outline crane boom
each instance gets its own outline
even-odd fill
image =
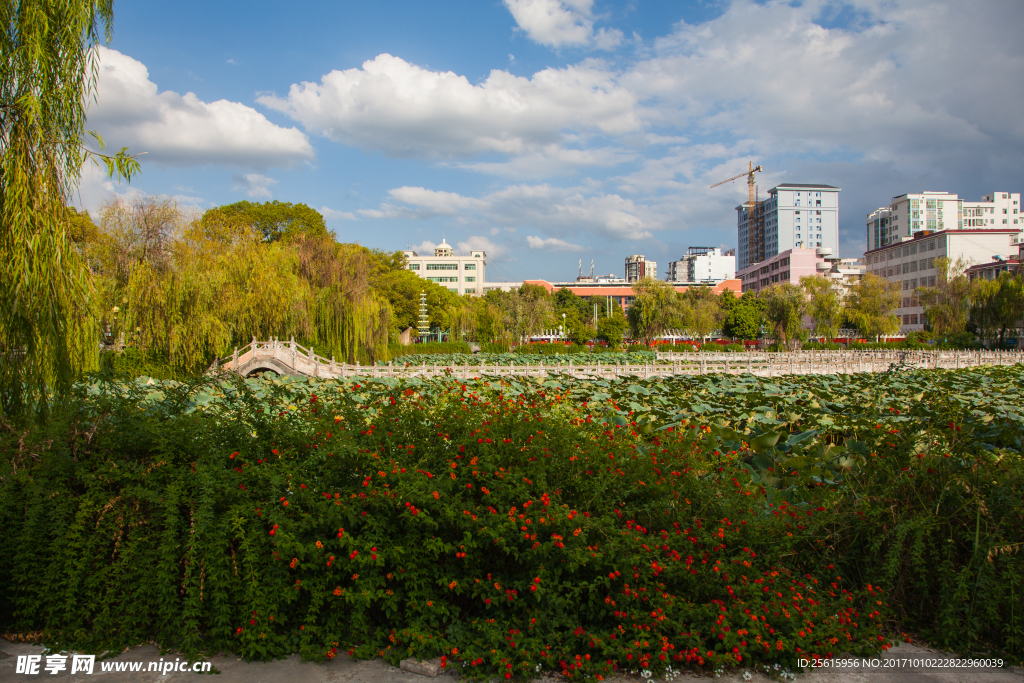
[[[735,180],[748,175],[749,172],[744,172],[734,176],[728,179],[721,181],[710,186],[710,188],[713,188]]]
[[[713,188],[746,176],[748,185],[748,236],[748,257],[751,263],[763,260],[764,252],[764,244],[763,225],[758,215],[754,173],[764,171],[761,165],[754,167],[752,162],[748,162],[749,166],[748,171],[719,182],[710,187]]]

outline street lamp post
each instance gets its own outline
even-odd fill
[[[564,312],[562,315],[563,320],[563,324],[560,327],[560,335],[564,337],[566,331],[565,327],[565,323],[566,315]],[[565,331],[564,333],[562,329],[565,329]]]

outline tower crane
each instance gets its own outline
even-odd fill
[[[710,186],[712,188],[731,182],[744,176],[747,176],[749,192],[749,206],[752,211],[755,201],[755,187],[754,172],[763,172],[763,166],[753,167],[752,162],[749,162],[749,171],[734,176],[728,179],[721,181]]]
[[[731,182],[745,176],[747,177],[749,194],[747,226],[748,240],[748,262],[752,264],[764,260],[764,228],[761,218],[763,217],[762,212],[757,211],[757,203],[754,173],[764,171],[761,165],[754,167],[752,162],[748,162],[749,167],[747,172],[739,174],[710,186],[712,188]]]

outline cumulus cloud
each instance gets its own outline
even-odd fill
[[[426,240],[419,244],[410,246],[409,248],[421,255],[432,255],[438,243]]]
[[[550,238],[544,239],[537,236],[527,236],[526,239],[530,249],[538,249],[550,251],[584,251],[587,249],[579,245],[572,244],[564,240],[557,238]]]
[[[652,57],[639,61],[617,80],[659,113],[656,123],[682,132],[716,132],[757,141],[756,150],[764,155],[854,153],[868,160],[885,160],[901,166],[960,163],[973,156],[976,164],[1007,142],[1024,143],[1024,120],[1018,115],[1024,105],[1024,91],[999,85],[1020,80],[1024,73],[1015,27],[1024,21],[1024,6],[992,0],[967,4],[924,0],[854,0],[846,4],[861,19],[849,26],[826,28],[822,16],[835,5],[824,0],[793,3],[734,0],[720,17],[701,25],[678,24],[670,34],[656,41]]]
[[[171,165],[210,164],[252,168],[285,167],[313,159],[314,153],[307,136],[294,127],[286,128],[273,124],[261,113],[241,103],[224,100],[205,102],[192,93],[181,95],[172,91],[159,92],[157,84],[150,80],[145,64],[115,50],[100,46],[96,48],[100,58],[97,100],[88,110],[88,126],[101,134],[110,148],[117,149],[127,145],[133,153],[146,152],[142,160]]]
[[[260,197],[268,199],[272,197],[270,187],[278,182],[277,180],[257,173],[250,173],[246,174],[236,174],[233,178],[234,184],[233,189],[237,191],[243,191],[250,197],[256,198]]]
[[[615,194],[608,194],[588,187],[562,188],[546,184],[519,184],[505,187],[478,198],[417,188],[397,188],[389,193],[397,203],[384,202],[379,209],[360,210],[360,214],[368,218],[385,219],[421,219],[455,215],[459,221],[467,224],[500,226],[512,230],[520,227],[539,230],[554,235],[588,235],[601,238],[619,240],[647,239],[664,227],[663,221],[645,205]]]
[[[358,68],[329,72],[317,83],[292,84],[286,97],[264,94],[257,101],[300,122],[307,131],[323,135],[332,140],[398,157],[455,158],[491,153],[518,155],[565,141],[564,135],[621,135],[643,129],[637,101],[631,92],[619,87],[612,72],[596,61],[567,67],[545,69],[528,78],[515,76],[504,70],[493,70],[482,83],[474,85],[464,76],[425,69],[388,54],[382,54]]]
[[[485,236],[474,235],[457,242],[457,252],[462,253],[467,253],[476,250],[483,250],[487,255],[488,260],[495,260],[499,261],[504,260],[507,256],[508,251],[505,246],[494,242]]]
[[[540,44],[556,48],[567,46],[592,46],[609,51],[622,43],[623,33],[615,29],[601,29],[595,33],[592,10],[593,0],[505,0],[505,4],[511,13],[517,24],[531,39]]]

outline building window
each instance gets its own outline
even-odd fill
[[[420,268],[420,264],[418,263],[411,263],[407,266],[409,270],[417,270],[417,272]]]
[[[458,277],[427,277],[426,279],[433,282],[441,283],[458,282]]]
[[[427,263],[426,266],[426,270],[458,270],[459,268],[458,263]]]
[[[464,266],[464,270],[476,270],[476,264],[474,263],[466,263]]]
[[[476,281],[475,276],[466,276],[464,279],[465,282],[474,282]]]

